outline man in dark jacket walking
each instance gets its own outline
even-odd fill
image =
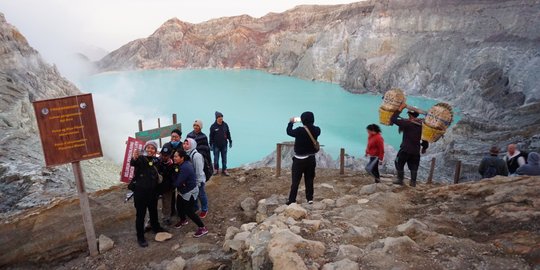
[[[421,140],[422,128],[422,120],[418,118],[419,113],[414,111],[408,111],[408,119],[402,119],[398,117],[406,106],[404,102],[400,107],[398,111],[395,112],[391,119],[391,122],[399,127],[399,131],[403,133],[403,138],[395,163],[398,175],[398,179],[393,182],[394,184],[403,185],[404,175],[404,166],[407,165],[411,173],[410,187],[416,187],[417,176],[420,160],[420,153],[424,154],[429,146],[428,142]]]
[[[217,175],[219,172],[219,159],[221,154],[222,164],[222,172],[224,176],[229,176],[227,169],[227,150],[228,146],[232,148],[232,140],[229,127],[227,123],[223,121],[223,114],[217,111],[215,113],[216,120],[210,128],[210,146],[213,151],[214,157],[214,175]]]
[[[310,111],[302,113],[300,118],[303,125],[304,126],[293,129],[295,118],[291,118],[287,128],[287,134],[290,136],[295,138],[294,150],[295,154],[293,158],[292,171],[292,182],[289,197],[287,204],[295,203],[300,182],[303,174],[306,190],[306,198],[309,204],[313,204],[314,189],[313,185],[314,183],[316,162],[315,155],[318,151],[313,140],[317,140],[321,133],[320,128],[314,125],[314,114]]]
[[[494,177],[498,175],[504,176],[508,176],[509,172],[505,161],[498,157],[499,151],[499,147],[493,146],[490,150],[489,155],[483,158],[480,164],[479,168],[479,172],[482,178],[490,178]]]

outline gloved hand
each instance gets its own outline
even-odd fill
[[[230,141],[229,146],[229,148],[232,148],[232,144],[233,146],[232,141]]]

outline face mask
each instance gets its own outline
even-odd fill
[[[171,141],[172,146],[176,148],[179,144],[181,142],[175,141]]]

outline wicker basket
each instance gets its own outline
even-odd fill
[[[389,111],[385,109],[381,106],[379,109],[379,119],[381,124],[389,126],[392,125],[391,120],[391,118],[394,113],[394,111]]]
[[[431,127],[441,130],[446,130],[451,124],[453,120],[453,114],[452,107],[445,103],[438,103],[429,110],[424,122]]]
[[[422,126],[422,134],[421,139],[432,143],[438,141],[445,133],[446,129],[439,129],[432,127],[425,123],[423,123]]]
[[[406,99],[405,95],[401,89],[397,88],[392,88],[394,89],[391,89],[385,93],[381,107],[387,111],[395,112],[399,109],[400,105],[406,102]]]

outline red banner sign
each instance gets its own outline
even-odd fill
[[[140,140],[130,137],[129,137],[126,143],[126,148],[123,165],[122,168],[121,177],[121,181],[125,183],[129,183],[133,177],[134,175],[134,167],[131,166],[130,163],[131,158],[135,149],[142,151],[143,145],[144,147],[144,142]]]

